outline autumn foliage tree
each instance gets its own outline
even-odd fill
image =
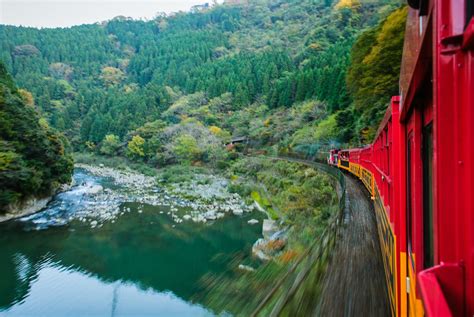
[[[173,146],[173,150],[178,160],[183,163],[188,163],[199,158],[201,151],[195,138],[191,135],[187,134],[183,134],[178,137],[175,141]]]
[[[125,76],[123,72],[123,71],[118,68],[107,66],[102,69],[102,72],[100,77],[103,81],[106,86],[111,86],[119,84],[123,80]]]
[[[107,134],[102,142],[102,144],[100,150],[101,153],[105,155],[115,155],[120,147],[120,140],[118,136],[111,134]]]
[[[370,142],[375,133],[377,127],[385,112],[387,106],[390,101],[390,97],[399,93],[398,88],[399,75],[402,55],[407,7],[403,7],[393,12],[377,26],[365,32],[360,36],[352,49],[351,56],[351,64],[347,77],[347,84],[353,97],[353,107],[358,118],[356,130],[362,132],[361,143]]]
[[[145,141],[140,135],[136,135],[132,137],[132,138],[128,143],[128,155],[133,158],[140,158],[144,157],[145,153],[144,152],[144,147]]]

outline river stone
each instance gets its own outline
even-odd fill
[[[250,224],[257,224],[259,221],[255,219],[252,219],[247,222]]]
[[[264,250],[267,243],[267,241],[261,238],[257,240],[252,247],[252,254],[259,259],[263,261],[267,261],[271,259],[271,257],[264,253],[263,248]]]
[[[262,235],[263,235],[265,239],[270,239],[272,235],[278,231],[278,227],[276,223],[276,221],[269,219],[264,219],[263,222],[262,231]]]
[[[102,191],[103,189],[104,188],[100,185],[93,185],[85,189],[85,193],[90,194],[96,194]]]
[[[238,266],[238,270],[239,269],[244,271],[253,272],[256,270],[252,267],[247,265],[239,264]]]
[[[194,217],[191,219],[195,222],[206,222],[206,219],[201,215],[196,216],[198,217]]]
[[[184,215],[183,218],[185,220],[190,220],[192,217],[189,215]]]
[[[208,220],[215,220],[217,217],[215,211],[207,211],[209,212],[204,213],[204,217]]]

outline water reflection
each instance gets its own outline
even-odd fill
[[[43,263],[32,286],[28,296],[2,313],[7,316],[92,316],[122,316],[129,315],[154,316],[158,315],[165,316],[206,316],[213,315],[209,311],[198,305],[192,305],[177,297],[171,292],[157,292],[152,289],[142,290],[133,284],[120,281],[113,283],[105,283],[84,273],[63,267],[56,263],[48,261]],[[64,287],[72,284],[75,287]]]
[[[100,228],[91,228],[89,224],[74,220],[64,225],[43,230],[32,230],[30,221],[16,221],[0,225],[0,251],[0,316],[84,316],[124,315],[199,316],[213,315],[212,310],[192,301],[195,295],[204,291],[199,280],[206,274],[221,274],[233,268],[230,264],[235,255],[240,253],[249,254],[252,244],[259,236],[260,227],[247,225],[247,220],[258,214],[247,214],[242,217],[230,216],[210,224],[186,222],[176,225],[168,215],[159,213],[161,207],[132,203],[122,203],[119,208],[132,210],[116,218],[115,223],[107,222]]]

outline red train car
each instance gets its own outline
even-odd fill
[[[338,164],[338,155],[339,149],[332,149],[331,151],[330,149],[329,155],[327,159],[327,163],[330,165],[337,166]]]
[[[474,316],[474,57],[474,2],[470,0],[409,0],[410,9],[408,15],[400,80],[400,96],[393,97],[373,143],[367,147],[339,151],[338,167],[349,171],[360,178],[369,191],[374,201],[380,242],[383,254],[392,312],[393,316]]]

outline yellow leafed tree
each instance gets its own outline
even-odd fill
[[[133,136],[132,140],[128,142],[128,146],[129,154],[132,156],[138,157],[142,157],[145,155],[144,152],[144,148],[143,148],[145,141],[140,135],[136,135],[134,136]]]
[[[33,107],[34,105],[34,99],[32,95],[28,90],[24,89],[18,89],[18,91],[23,100],[26,105]]]
[[[100,77],[104,82],[107,86],[111,86],[119,84],[124,78],[125,76],[123,72],[119,69],[114,67],[107,66],[102,69],[101,75]]]
[[[361,5],[359,0],[341,0],[336,4],[335,8],[337,9],[348,8],[352,9],[353,8],[357,8]]]

